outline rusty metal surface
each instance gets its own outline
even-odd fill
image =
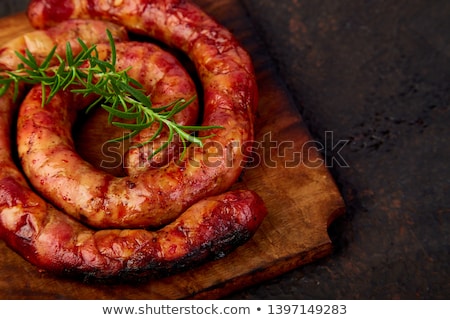
[[[234,296],[238,298],[391,299],[430,299],[450,297],[449,256],[449,216],[450,212],[449,187],[450,56],[450,1],[307,1],[243,0],[257,26],[314,137],[322,144],[333,174],[339,185],[348,206],[347,215],[334,224],[331,230],[336,246],[335,254],[317,263],[303,267],[272,282]],[[339,141],[348,141],[344,147]]]
[[[21,12],[26,10],[26,5],[27,7],[28,0],[2,0],[0,6],[0,17],[9,15],[15,13]]]
[[[335,252],[325,259],[300,268],[268,282],[234,294],[230,298],[241,299],[450,299],[449,237],[450,213],[448,159],[449,155],[450,54],[450,2],[443,0],[358,1],[242,0],[256,26],[312,133],[325,156],[348,206],[347,214],[331,226],[330,232],[335,244]],[[4,0],[0,6],[0,15],[22,10],[21,0]]]

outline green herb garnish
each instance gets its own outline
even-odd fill
[[[143,90],[141,84],[127,74],[129,69],[116,71],[116,49],[112,35],[108,32],[111,49],[111,56],[110,61],[99,60],[95,44],[89,47],[80,39],[77,40],[83,49],[75,57],[69,42],[66,46],[65,59],[56,54],[56,46],[52,49],[42,63],[38,63],[30,51],[26,50],[25,56],[18,52],[16,54],[22,62],[15,71],[3,71],[0,75],[0,96],[6,93],[10,86],[14,84],[14,99],[18,99],[19,83],[36,84],[41,84],[43,93],[42,100],[43,108],[58,91],[70,89],[71,92],[86,95],[97,94],[99,98],[87,108],[86,112],[99,105],[109,113],[108,122],[114,126],[130,131],[126,135],[116,138],[110,141],[122,141],[133,137],[143,130],[157,124],[159,129],[146,141],[134,147],[139,147],[156,140],[165,126],[169,131],[169,136],[167,141],[150,155],[151,157],[168,147],[177,133],[185,149],[188,143],[194,143],[203,147],[202,141],[205,137],[198,137],[190,132],[220,128],[220,126],[193,126],[179,125],[173,120],[173,116],[187,107],[195,100],[195,96],[188,100],[182,99],[177,100],[165,106],[154,108],[150,99]],[[114,117],[125,121],[114,121]],[[53,65],[55,58],[59,63]],[[46,87],[50,89],[46,96]]]

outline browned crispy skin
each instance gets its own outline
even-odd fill
[[[250,238],[258,227],[265,212],[264,204],[252,191],[235,191],[200,201],[196,207],[189,209],[174,222],[157,231],[147,231],[143,229],[110,230],[94,231],[85,227],[53,207],[30,190],[11,162],[2,156],[0,186],[0,230],[2,238],[14,249],[25,258],[40,268],[57,273],[71,274],[99,278],[141,276],[161,276],[191,267],[206,260],[220,258]]]
[[[181,214],[175,221],[156,231],[140,229],[116,229],[92,230],[52,206],[33,192],[13,160],[13,152],[11,146],[11,129],[17,104],[12,102],[12,91],[0,99],[0,237],[26,259],[45,270],[101,278],[125,275],[148,275],[157,276],[193,266],[208,259],[221,257],[246,241],[253,235],[267,213],[264,203],[258,195],[251,191],[238,190],[201,200]],[[242,169],[253,135],[253,119],[256,106],[256,85],[249,57],[239,46],[229,33],[192,4],[184,1],[116,1],[111,3],[120,4],[117,8],[108,8],[110,1],[93,0],[85,1],[48,0],[31,2],[29,13],[32,23],[38,28],[73,17],[97,17],[117,22],[132,30],[148,34],[184,50],[194,61],[204,87],[205,113],[204,122],[224,126],[226,130],[215,130],[215,140],[210,140],[212,146],[216,148],[218,142],[226,149],[220,153],[213,152],[217,160],[227,159],[226,163],[213,168],[202,165],[171,168],[176,172],[160,178],[167,183],[176,182],[184,175],[197,177],[190,180],[194,186],[181,184],[193,193],[202,192],[206,195],[223,192],[236,180]],[[191,161],[202,164],[206,151],[194,147],[189,154]],[[183,196],[182,191],[167,196]]]

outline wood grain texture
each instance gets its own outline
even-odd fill
[[[59,278],[45,272],[41,272],[10,250],[4,243],[0,242],[0,298],[5,299],[154,299],[219,298],[240,289],[277,276],[292,269],[327,255],[333,250],[327,231],[330,222],[345,211],[343,200],[316,147],[285,87],[278,77],[273,64],[240,3],[234,0],[204,0],[196,2],[207,12],[231,30],[253,57],[260,93],[259,110],[256,127],[256,147],[255,165],[246,169],[240,181],[234,187],[253,189],[258,192],[267,204],[269,214],[256,234],[250,241],[226,257],[180,274],[162,279],[132,283],[109,284],[80,282],[72,279]],[[20,14],[0,20],[0,44],[31,29],[24,15]],[[92,126],[93,134],[102,135],[98,126]],[[90,143],[90,148],[101,147]],[[96,121],[94,117],[87,121]]]

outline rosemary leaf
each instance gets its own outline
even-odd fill
[[[153,107],[150,97],[145,94],[142,84],[129,76],[128,69],[120,71],[116,70],[117,53],[113,37],[108,30],[108,37],[111,49],[110,61],[99,60],[97,48],[94,44],[88,47],[82,40],[78,39],[82,51],[75,55],[69,41],[66,45],[65,58],[59,56],[56,52],[56,46],[51,50],[40,65],[29,50],[25,50],[25,55],[15,52],[21,62],[15,71],[4,71],[0,73],[0,96],[4,95],[13,84],[14,88],[14,99],[16,100],[19,94],[20,83],[37,84],[42,85],[42,104],[43,108],[60,90],[70,90],[75,94],[86,96],[94,94],[99,97],[85,109],[87,113],[99,104],[108,114],[108,122],[126,131],[123,136],[112,139],[110,141],[123,141],[131,138],[148,128],[157,123],[159,128],[146,140],[131,147],[141,147],[157,139],[165,127],[168,131],[168,139],[156,150],[152,153],[151,157],[168,147],[176,135],[180,140],[183,146],[187,147],[188,143],[195,143],[202,146],[202,140],[209,137],[198,137],[191,133],[195,131],[222,128],[218,126],[186,126],[180,125],[173,121],[173,117],[195,101],[196,96],[187,99],[179,99],[160,107]],[[185,148],[182,152],[182,158],[185,153]],[[123,122],[118,120],[127,120]]]
[[[102,104],[102,108],[114,116],[123,119],[134,119],[139,117],[141,113],[139,112],[135,112],[123,111],[116,109],[104,104]]]

